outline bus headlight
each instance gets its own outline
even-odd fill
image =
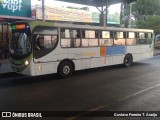
[[[27,59],[25,62],[26,67],[29,63],[29,61]]]

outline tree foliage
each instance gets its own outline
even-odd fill
[[[135,20],[136,27],[144,29],[152,29],[156,32],[154,33],[160,33],[160,0],[136,0],[136,1],[132,3],[132,15],[134,16]],[[127,5],[125,9],[125,16],[129,16],[130,6],[131,5]]]
[[[155,16],[151,16],[147,18],[144,20],[138,20],[136,24],[138,28],[149,29],[153,29],[156,34],[159,34],[160,32],[160,16],[158,15],[153,15]]]
[[[137,21],[138,20],[145,20],[148,16],[155,15],[160,15],[160,0],[136,0],[135,4],[132,5],[132,11]]]

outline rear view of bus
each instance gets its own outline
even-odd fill
[[[29,25],[26,23],[20,22],[16,22],[18,23],[14,23],[11,25],[12,31],[12,39],[10,49],[10,57],[11,65],[13,72],[17,72],[19,73],[26,72],[23,70],[26,70],[29,65],[31,61],[32,57],[32,53],[31,36],[31,31]],[[22,73],[25,74],[31,74],[29,73]],[[30,72],[30,70],[27,71]]]

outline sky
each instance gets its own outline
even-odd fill
[[[45,5],[48,6],[64,6],[64,7],[68,6],[79,7],[86,7],[86,5],[82,5],[65,2],[62,2],[54,0],[45,0]],[[118,12],[120,15],[120,4],[117,4],[109,6],[109,8],[108,9],[110,14],[115,14],[113,13]],[[36,0],[31,0],[32,5],[37,5],[35,4],[41,5],[41,3],[42,5],[41,0],[40,1]],[[89,6],[90,10],[93,11],[98,11],[96,7],[93,7]]]

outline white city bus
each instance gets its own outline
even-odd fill
[[[19,73],[32,76],[42,75],[56,73],[61,77],[64,78],[72,75],[73,71],[93,68],[112,65],[120,64],[124,64],[124,66],[130,66],[132,62],[133,62],[153,57],[153,30],[139,29],[118,28],[110,27],[89,26],[85,25],[63,24],[44,22],[38,22],[16,22],[11,25],[12,29],[12,40],[10,48],[10,58],[12,70]]]

